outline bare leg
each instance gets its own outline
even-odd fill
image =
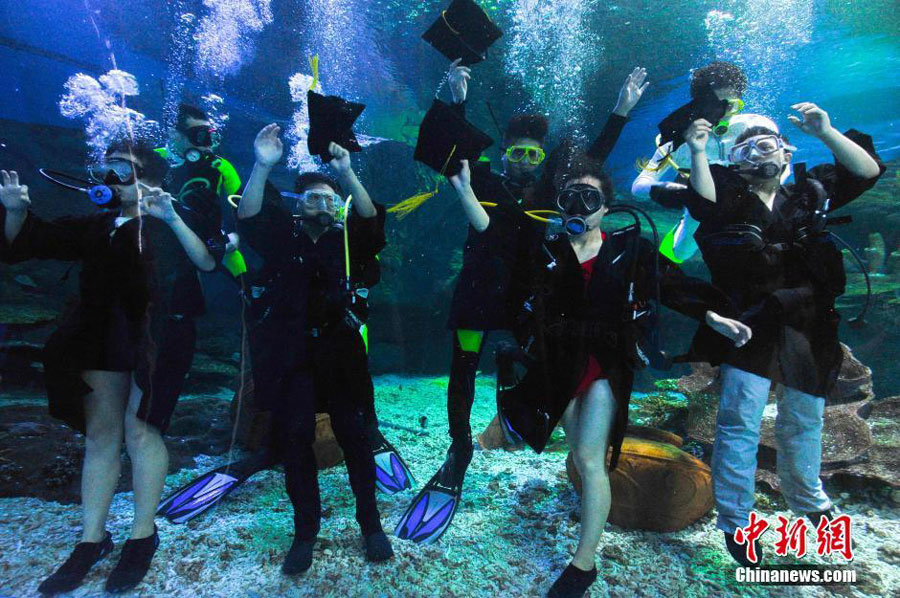
[[[593,570],[595,563],[595,553],[610,510],[611,497],[606,457],[611,426],[616,409],[615,401],[607,380],[599,380],[594,382],[585,394],[574,399],[567,410],[568,417],[564,416],[563,422],[567,437],[574,439],[573,457],[582,478],[581,528],[579,542],[572,563],[577,568],[586,571]]]
[[[85,455],[82,472],[81,490],[82,496],[82,542],[101,542],[105,536],[105,523],[120,474],[121,466],[120,454],[123,436],[123,419],[130,375],[126,372],[89,370],[82,373],[84,381],[93,389],[84,399],[86,423]]]
[[[139,539],[151,536],[154,532],[155,513],[163,490],[168,467],[168,453],[159,429],[137,418],[137,413],[143,394],[132,379],[127,409],[124,417],[126,446],[131,460],[134,494],[134,506],[135,512],[131,535],[131,539]]]

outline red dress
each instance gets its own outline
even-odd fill
[[[592,353],[590,354],[587,364],[575,392],[575,396],[581,395],[588,390],[593,382],[600,379],[605,379],[606,376],[602,368],[596,360]],[[597,257],[595,256],[581,264],[583,276],[586,288],[591,278]]]

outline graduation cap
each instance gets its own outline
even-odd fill
[[[493,139],[467,121],[460,111],[436,98],[421,123],[414,155],[415,160],[427,165],[437,172],[447,177],[458,174],[461,169],[461,160],[476,161],[484,150],[493,145]]]
[[[421,123],[413,159],[428,166],[440,174],[448,178],[459,173],[461,169],[461,160],[476,162],[482,152],[493,144],[493,139],[466,120],[460,111],[436,98]],[[399,213],[401,218],[413,211],[438,192],[436,186],[434,190],[416,195],[392,207],[388,211],[394,213]]]
[[[720,100],[711,88],[701,93],[690,102],[674,111],[659,123],[658,128],[661,135],[659,146],[669,142],[673,142],[672,152],[684,142],[683,135],[686,129],[696,120],[702,118],[715,125],[723,118],[729,107],[729,102],[725,100]]]
[[[362,149],[352,129],[353,125],[365,108],[363,104],[351,102],[336,96],[326,96],[309,90],[308,95],[308,109],[310,126],[308,136],[308,147],[310,155],[318,155],[324,164],[333,159],[328,149],[330,141],[336,143],[350,152],[358,152]]]
[[[486,49],[504,34],[490,19],[483,9],[472,0],[452,0],[451,4],[421,37],[451,61],[462,58],[461,64],[466,66],[483,61],[486,56]]]

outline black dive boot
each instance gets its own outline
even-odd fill
[[[81,586],[84,578],[94,565],[113,550],[114,546],[109,532],[105,532],[105,538],[99,542],[84,542],[78,543],[68,558],[56,571],[40,584],[38,591],[43,594],[50,595],[71,591]]]
[[[159,545],[158,530],[154,524],[154,533],[147,537],[135,540],[130,539],[126,541],[121,552],[120,559],[108,578],[105,589],[109,593],[122,593],[130,590],[137,586],[144,578],[149,569],[153,557]]]
[[[301,540],[296,536],[282,565],[282,572],[286,575],[298,575],[309,569],[312,563],[312,556],[315,539],[311,540]]]
[[[833,520],[835,516],[833,508],[826,509],[828,510],[809,513],[806,516],[812,524],[814,529],[818,529],[818,525],[819,526],[823,517],[827,518],[829,521]]]
[[[733,533],[724,532],[727,550],[736,561],[743,567],[755,567],[760,565],[762,561],[762,547],[758,540],[754,541],[755,549],[757,557],[757,563],[752,563],[747,556],[746,549],[744,545],[738,543],[734,540]]]
[[[366,560],[372,562],[380,562],[385,561],[393,557],[394,553],[390,542],[383,530],[369,535],[364,538],[366,549]]]
[[[590,586],[595,582],[598,574],[596,567],[589,571],[585,571],[578,568],[570,563],[548,591],[547,598],[582,598],[585,594]]]

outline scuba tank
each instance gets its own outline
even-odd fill
[[[866,324],[865,317],[870,306],[872,291],[871,282],[867,268],[856,250],[842,238],[826,228],[830,225],[838,225],[852,222],[852,216],[828,217],[831,200],[821,182],[808,176],[805,163],[799,163],[794,166],[795,182],[794,192],[806,196],[799,200],[805,202],[808,212],[808,219],[796,228],[794,244],[800,252],[810,272],[822,288],[834,298],[843,294],[846,281],[846,275],[843,268],[843,258],[837,244],[847,249],[858,264],[863,274],[867,289],[865,301],[859,312],[848,320],[850,327],[859,328]]]

